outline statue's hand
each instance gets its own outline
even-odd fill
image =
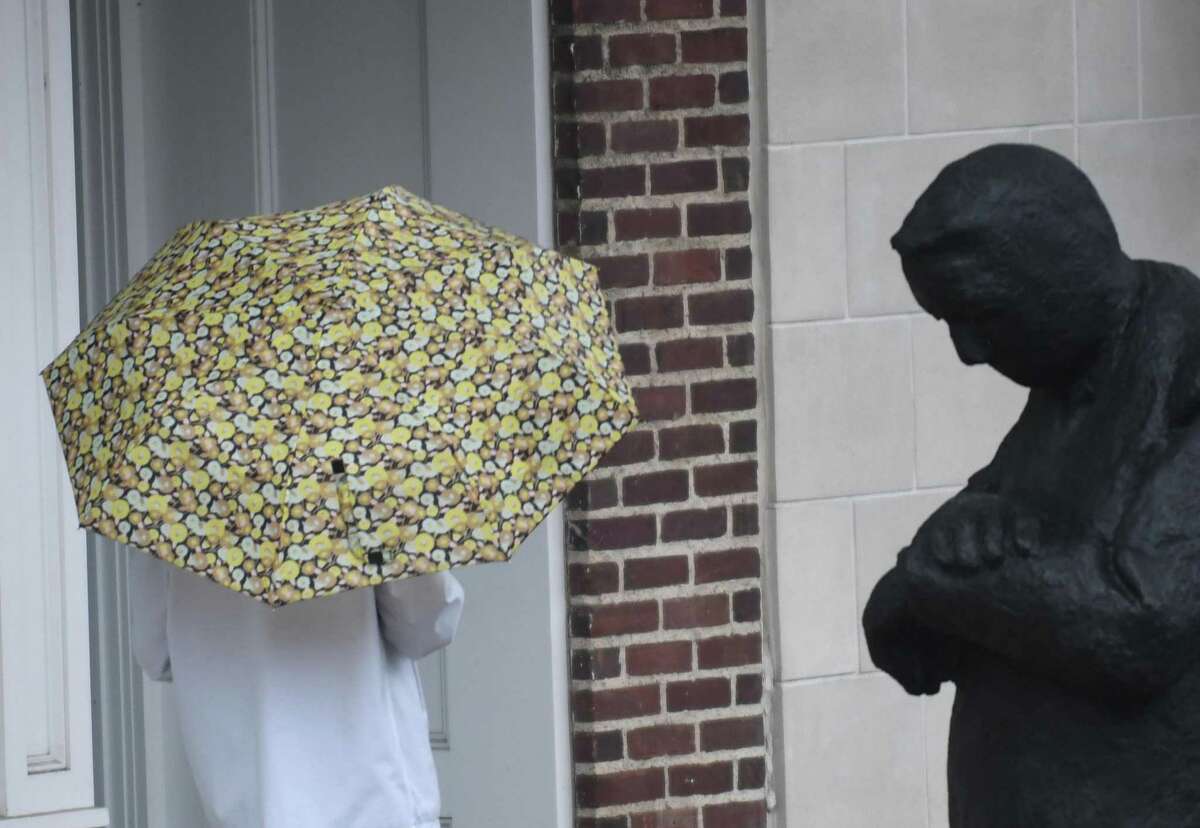
[[[874,589],[864,611],[863,624],[869,652],[875,665],[893,677],[912,695],[931,695],[937,693],[942,683],[955,677],[957,663],[961,657],[962,643],[921,624],[912,613],[903,574],[897,569],[892,569],[880,580]]]
[[[987,493],[965,492],[948,502],[930,517],[918,531],[910,548],[907,552],[909,571],[918,577],[922,571],[940,570],[947,573],[969,574],[996,567],[1009,556],[1030,556],[1039,544],[1040,523],[1035,516],[997,495]]]

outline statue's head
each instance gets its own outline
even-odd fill
[[[998,144],[979,150],[945,167],[918,200],[892,239],[912,292],[922,308],[947,323],[958,355],[967,364],[986,363],[1016,382],[1030,387],[1064,383],[1079,373],[1119,322],[1133,280],[1110,215],[1087,176],[1066,158],[1038,146]]]

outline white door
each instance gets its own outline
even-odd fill
[[[552,242],[547,7],[543,0],[434,0],[326,2],[321,0],[120,0],[129,262],[136,268],[177,226],[197,218],[306,207],[397,183],[447,205],[547,245]],[[528,541],[513,563],[459,571],[468,599],[457,642],[422,666],[447,823],[459,828],[566,826],[571,818],[566,622],[560,518],[556,515]],[[151,828],[198,828],[203,825],[175,730],[171,691],[146,687],[147,785]]]

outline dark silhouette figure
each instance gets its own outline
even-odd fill
[[[913,293],[924,310],[945,321],[962,362],[988,365],[1030,390],[1026,407],[989,464],[926,521],[872,593],[863,621],[872,659],[913,694],[935,694],[944,680],[957,684],[949,747],[950,824],[956,828],[1200,827],[1200,282],[1185,268],[1126,257],[1106,208],[1086,176],[1062,156],[1028,145],[995,145],[946,166],[920,198],[892,240]]]

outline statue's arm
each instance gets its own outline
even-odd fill
[[[962,660],[964,642],[928,626],[919,620],[911,605],[911,596],[903,573],[896,567],[885,574],[875,586],[865,607],[862,621],[866,641],[872,661],[877,667],[890,675],[911,695],[932,695],[938,692],[942,683],[955,680]]]
[[[954,634],[1046,676],[1107,696],[1146,697],[1172,684],[1200,655],[1200,429],[1193,428],[1170,446],[1126,510],[1113,541],[1108,542],[1046,519],[1042,524],[995,495],[964,491],[957,512],[950,503],[940,531],[921,531],[898,563],[918,617],[930,627]],[[999,518],[986,519],[989,497],[998,507]],[[960,508],[973,498],[976,508]]]

